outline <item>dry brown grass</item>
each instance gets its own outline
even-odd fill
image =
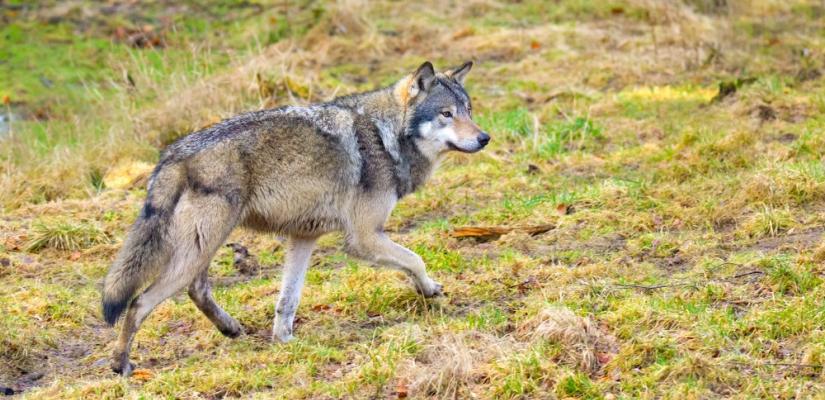
[[[562,352],[561,361],[570,365],[575,366],[588,373],[596,372],[599,368],[598,353],[606,353],[612,347],[611,339],[598,329],[596,323],[587,317],[580,317],[566,307],[550,307],[542,310],[534,317],[526,321],[518,328],[517,333],[520,337],[531,340],[545,340],[562,345]]]
[[[517,346],[511,338],[499,338],[483,332],[473,331],[457,332],[444,332],[437,336],[435,340],[425,345],[422,352],[413,360],[409,360],[399,369],[403,372],[402,379],[409,382],[410,391],[413,396],[440,398],[467,398],[472,392],[471,387],[485,379],[486,363],[495,358],[511,353]]]
[[[56,148],[44,157],[27,148],[10,143],[18,161],[0,168],[0,202],[13,209],[28,201],[47,201],[67,197],[88,197],[95,194],[89,176],[105,174],[112,165],[156,158],[157,149],[185,134],[244,111],[283,104],[323,100],[357,88],[350,83],[332,84],[320,79],[322,70],[346,63],[357,63],[364,74],[397,76],[421,61],[419,56],[456,63],[466,59],[497,64],[475,72],[477,80],[501,86],[515,76],[521,81],[535,82],[535,89],[517,90],[514,98],[485,92],[485,108],[511,103],[518,98],[545,100],[550,93],[565,95],[636,84],[657,85],[703,73],[709,62],[720,64],[720,69],[771,68],[769,61],[752,65],[751,50],[723,17],[700,13],[679,1],[633,0],[627,7],[645,11],[643,18],[629,16],[615,21],[585,21],[574,26],[547,24],[519,27],[505,26],[481,27],[461,22],[503,9],[504,4],[493,1],[474,1],[458,4],[436,3],[427,6],[424,13],[419,4],[389,4],[344,0],[330,4],[323,16],[304,37],[288,38],[268,47],[258,47],[257,54],[236,59],[221,72],[205,76],[200,73],[175,75],[158,79],[140,52],[131,60],[114,62],[123,76],[129,75],[134,87],[124,81],[111,82],[120,92],[115,98],[97,105],[93,115],[77,115],[69,134],[88,144],[80,148]],[[559,110],[559,103],[538,100],[535,114],[543,119],[552,118]],[[191,46],[193,64],[208,62],[210,48]],[[728,13],[744,13],[749,10],[747,1],[729,1]],[[379,30],[376,21],[390,14],[394,24],[391,32]],[[565,58],[556,62],[546,57],[544,49],[566,52]],[[431,16],[458,22],[450,24],[432,24]],[[158,100],[146,106],[135,100],[148,97]],[[769,7],[771,12],[787,12],[777,4]],[[250,35],[250,47],[260,39]],[[162,64],[174,64],[174,59],[163,59]],[[99,126],[99,120],[107,120],[106,127]]]

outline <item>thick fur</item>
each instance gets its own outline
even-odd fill
[[[427,276],[422,259],[412,252],[390,241],[381,228],[398,200],[422,186],[446,151],[476,152],[490,140],[472,121],[470,100],[461,82],[472,63],[440,75],[426,62],[417,71],[385,89],[338,98],[328,103],[257,111],[237,116],[180,139],[165,150],[150,180],[147,199],[104,282],[103,317],[110,324],[114,324],[125,310],[129,310],[115,354],[114,370],[126,374],[132,369],[127,357],[132,338],[144,318],[160,302],[186,286],[193,301],[226,336],[238,336],[242,327],[219,307],[212,298],[205,272],[211,258],[233,228],[239,225],[265,232],[276,232],[289,237],[283,283],[272,334],[282,341],[291,339],[294,314],[316,238],[331,231],[344,231],[347,251],[363,259],[402,270],[411,277],[417,289],[426,296],[439,295],[442,287]],[[134,296],[148,285],[142,295]]]
[[[184,187],[180,172],[177,168],[162,169],[160,164],[154,172],[153,185],[150,185],[149,196],[137,220],[133,225],[114,263],[110,269],[104,282],[103,302],[102,307],[105,321],[110,324],[114,324],[138,289],[153,277],[169,258],[171,244],[167,235],[167,227],[171,215]],[[152,188],[159,181],[159,189]]]

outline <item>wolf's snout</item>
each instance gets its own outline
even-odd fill
[[[477,138],[478,141],[481,147],[485,146],[489,143],[491,138],[490,137],[487,133],[483,132],[481,132]]]

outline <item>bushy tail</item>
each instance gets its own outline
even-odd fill
[[[175,206],[180,195],[179,173],[172,167],[162,169],[160,165],[153,175],[146,202],[139,217],[132,227],[104,281],[102,304],[104,320],[112,326],[124,311],[135,294],[140,289],[156,276],[162,267],[168,262],[170,255],[170,246],[167,239],[167,232]]]

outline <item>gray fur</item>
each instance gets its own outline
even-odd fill
[[[399,269],[411,276],[417,290],[427,297],[441,295],[441,286],[427,275],[422,258],[390,240],[381,229],[398,200],[422,185],[448,150],[479,151],[489,139],[469,118],[469,98],[460,83],[447,74],[436,74],[428,62],[415,72],[387,88],[349,96],[306,107],[293,106],[245,113],[184,137],[166,148],[151,178],[145,205],[104,281],[103,306],[105,320],[113,325],[125,309],[127,315],[115,350],[113,369],[127,376],[131,370],[129,351],[135,332],[155,306],[178,291],[188,287],[190,298],[224,335],[235,337],[242,333],[241,325],[221,308],[212,297],[206,273],[211,258],[236,225],[289,237],[282,287],[276,309],[273,337],[284,342],[292,338],[292,324],[315,240],[326,232],[343,231],[348,252],[367,261]],[[444,117],[446,110],[455,110],[455,116]]]

